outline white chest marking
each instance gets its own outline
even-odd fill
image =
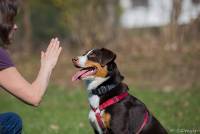
[[[94,108],[98,108],[99,107],[100,99],[97,95],[89,95],[89,101],[90,105]]]
[[[91,80],[86,81],[87,90],[90,92],[91,90],[96,88],[101,84],[110,78],[111,77],[104,77],[106,78],[100,77],[94,77],[96,78],[92,78]]]
[[[103,134],[103,132],[99,125],[97,120],[96,117],[96,113],[92,110],[90,110],[89,114],[89,118],[91,125],[100,133],[98,134]],[[99,105],[100,98],[96,95],[89,95],[89,102],[92,108],[97,108],[96,112],[100,112],[101,117],[104,113],[104,111],[101,111],[98,109]]]

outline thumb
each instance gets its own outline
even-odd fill
[[[41,52],[41,57],[42,59],[45,55],[45,54],[42,50]]]

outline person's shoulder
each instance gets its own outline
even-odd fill
[[[0,48],[0,52],[1,52],[5,51],[1,46]]]
[[[0,47],[0,57],[3,58],[9,59],[10,57],[6,49]]]
[[[0,54],[4,54],[8,55],[7,50],[1,47],[0,48]]]
[[[0,48],[0,70],[5,69],[3,68],[8,68],[9,67],[14,66],[14,65],[6,49],[2,48]]]

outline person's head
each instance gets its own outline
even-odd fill
[[[13,32],[17,29],[17,25],[15,24],[14,19],[17,14],[18,6],[18,0],[0,0],[0,39],[2,43],[0,44],[2,47],[6,47],[7,45],[11,44],[11,40],[13,35]]]

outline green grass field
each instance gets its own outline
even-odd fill
[[[87,95],[84,89],[79,89],[69,90],[57,87],[58,86],[50,86],[47,93],[44,98],[43,102],[41,103],[40,107],[36,108],[27,105],[22,103],[15,98],[9,95],[3,91],[0,92],[0,113],[10,111],[18,113],[23,119],[24,127],[24,134],[92,134],[93,132],[88,122],[88,113],[89,109],[87,101]],[[168,130],[171,133],[179,133],[175,131],[178,129],[196,129],[200,130],[200,104],[200,90],[196,89],[184,91],[176,91],[165,93],[161,91],[131,89],[130,93],[139,98],[145,103],[150,110],[160,121]]]

